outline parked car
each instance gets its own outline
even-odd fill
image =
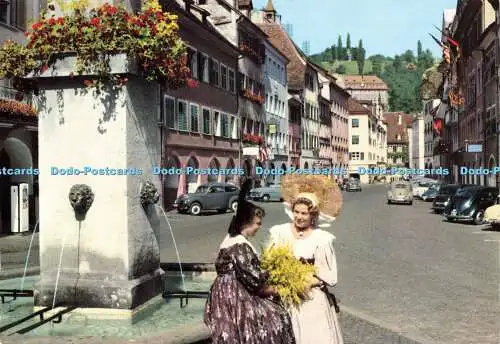
[[[174,203],[174,207],[178,210],[179,213],[186,213],[188,212],[193,215],[199,215],[202,211],[211,210],[216,210],[220,213],[225,213],[228,209],[234,212],[236,211],[238,204],[238,200],[239,188],[233,185],[224,183],[211,183],[199,186],[194,193],[189,193],[179,196]]]
[[[268,202],[269,201],[281,201],[282,199],[281,193],[281,189],[280,185],[276,184],[274,184],[266,187],[262,187],[253,189],[250,190],[248,198],[252,199],[252,200]]]
[[[436,183],[432,185],[421,195],[422,200],[429,202],[433,201],[438,194],[440,189],[441,185],[440,183]]]
[[[500,195],[499,197],[498,195],[496,204],[489,207],[485,210],[484,219],[484,223],[490,224],[491,228],[495,230],[500,230]]]
[[[345,187],[345,190],[349,192],[352,191],[361,192],[362,190],[360,180],[356,178],[351,178],[347,183]]]
[[[402,203],[412,205],[413,201],[412,184],[406,181],[397,181],[390,184],[390,189],[387,194],[387,204],[398,203]]]
[[[454,195],[456,191],[460,188],[461,184],[445,184],[447,185],[442,185],[438,193],[433,201],[432,207],[431,207],[435,213],[441,213],[445,208],[447,206],[452,195]]]
[[[450,199],[449,203],[443,211],[443,216],[445,216],[448,221],[470,221],[476,224],[482,224],[483,222],[485,210],[490,207],[496,204],[498,195],[499,193],[497,188],[480,186],[467,186],[459,189],[457,191]]]
[[[424,180],[420,181],[413,186],[413,193],[414,197],[421,198],[422,198],[423,193],[425,193],[432,185],[436,184],[436,181],[435,181]]]

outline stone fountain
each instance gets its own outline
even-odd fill
[[[40,103],[39,109],[40,227],[40,280],[35,287],[35,306],[52,306],[57,283],[56,304],[73,305],[84,311],[99,314],[105,317],[129,317],[161,297],[155,298],[162,293],[164,272],[160,267],[160,256],[157,235],[160,223],[156,208],[148,205],[159,200],[156,190],[162,186],[158,176],[152,174],[152,166],[160,166],[161,146],[161,135],[156,123],[160,101],[160,90],[157,84],[148,82],[134,75],[134,65],[123,55],[112,56],[111,67],[114,74],[127,75],[128,83],[119,90],[109,90],[98,94],[82,85],[82,80],[93,76],[74,78],[75,57],[67,56],[60,58],[54,65],[37,77]],[[59,260],[62,255],[60,273],[58,277]]]

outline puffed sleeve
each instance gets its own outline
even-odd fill
[[[284,230],[283,231],[284,225],[275,225],[269,229],[269,236],[268,240],[267,245],[279,245],[284,244],[286,243],[286,239],[283,234]]]
[[[267,273],[260,268],[260,263],[258,257],[249,245],[245,244],[238,244],[234,254],[236,279],[243,284],[243,286],[251,292],[256,292],[263,288],[267,279]]]
[[[335,286],[337,283],[337,265],[335,252],[334,247],[334,243],[335,237],[329,233],[325,233],[325,237],[321,238],[316,249],[315,260],[315,264],[318,269],[317,277],[329,286]]]

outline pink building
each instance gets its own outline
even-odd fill
[[[349,161],[348,152],[349,144],[348,121],[348,99],[351,97],[349,93],[336,83],[330,83],[331,90],[330,92],[332,104],[332,118],[331,135],[332,157],[332,168],[344,168],[347,172]]]

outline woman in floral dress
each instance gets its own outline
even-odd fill
[[[257,253],[247,237],[253,237],[261,227],[264,210],[245,200],[245,196],[251,184],[249,180],[243,185],[240,195],[237,213],[233,218],[227,235],[221,244],[216,263],[217,276],[210,290],[204,314],[204,321],[211,331],[213,344],[295,344],[292,326],[288,313],[280,306],[269,298],[277,294],[274,289],[266,284],[268,274],[261,270]]]
[[[313,193],[300,193],[291,204],[293,215],[293,222],[274,226],[270,230],[270,244],[291,244],[296,258],[316,266],[317,273],[311,286],[309,297],[299,306],[290,310],[294,332],[297,344],[344,344],[336,312],[336,301],[326,288],[337,284],[337,265],[333,243],[336,237],[329,232],[316,228],[320,211],[317,198]]]

